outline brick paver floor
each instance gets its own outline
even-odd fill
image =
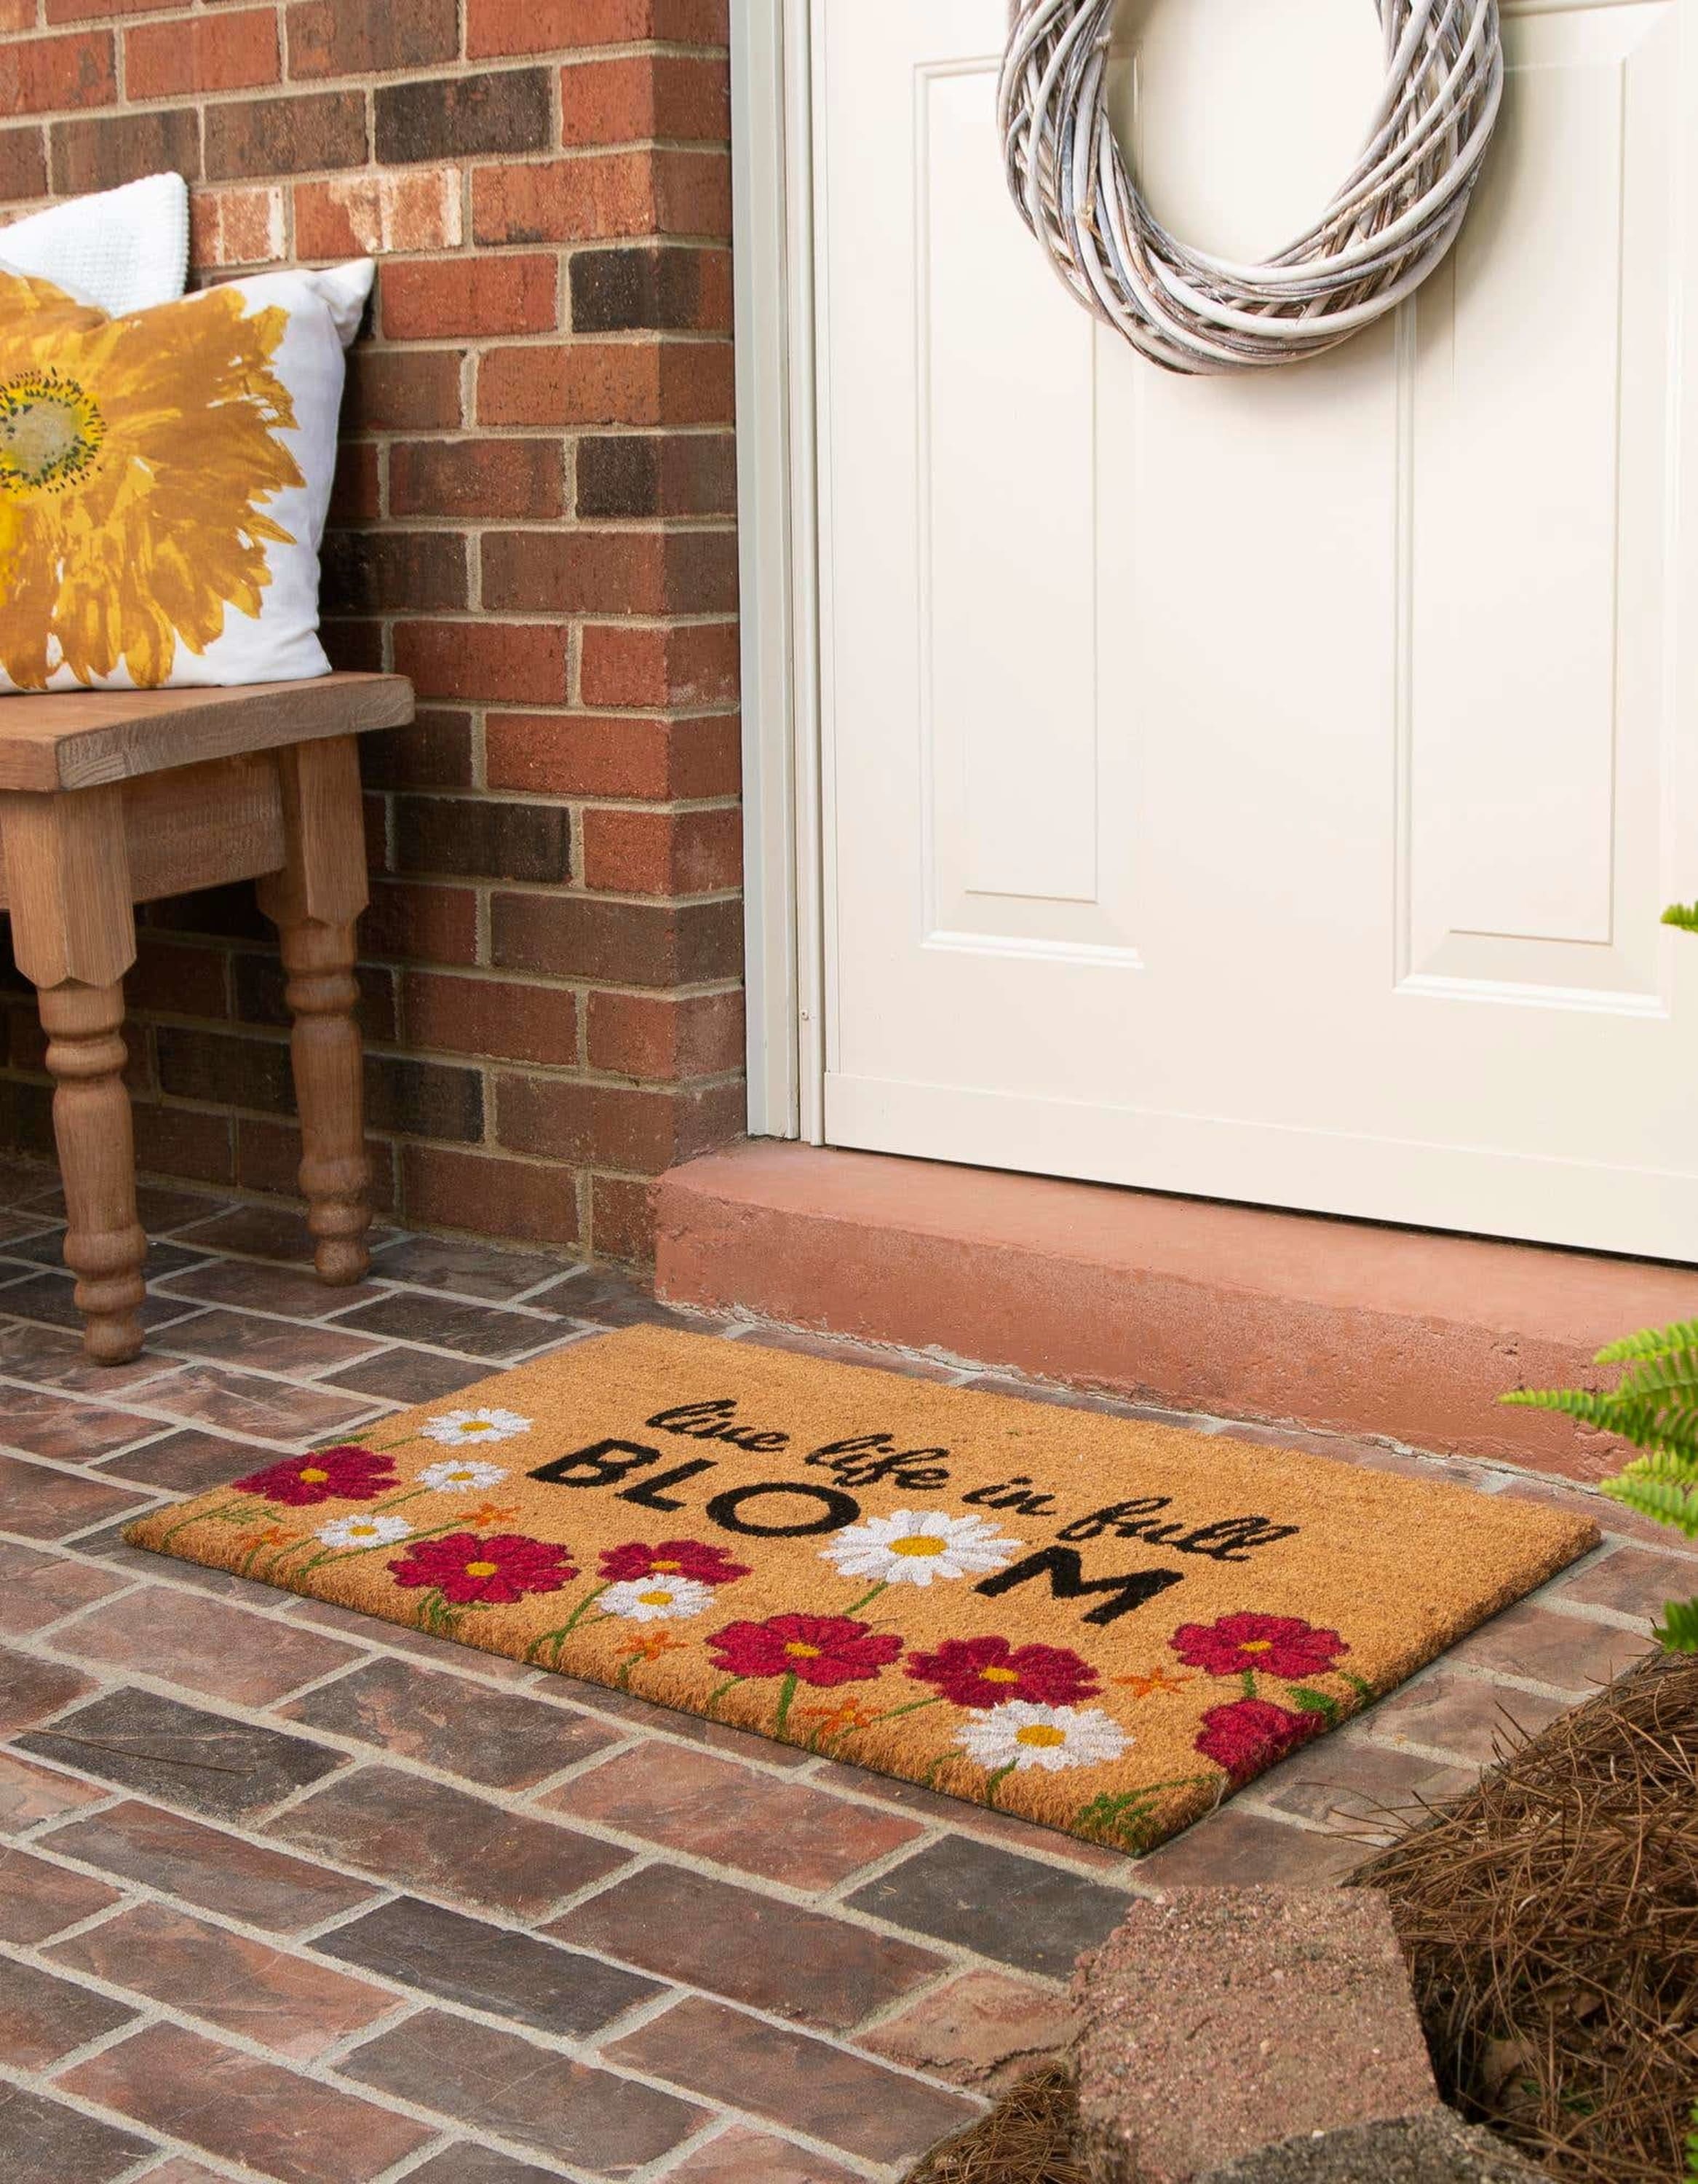
[[[1129,1895],[1201,1880],[1323,1881],[1347,1871],[1392,1808],[1466,1785],[1508,1719],[1533,1728],[1578,1702],[1645,1643],[1648,1613],[1698,1571],[1597,1502],[1616,1531],[1603,1548],[1352,1724],[1141,1863],[634,1700],[123,1546],[122,1520],[284,1452],[615,1323],[671,1317],[628,1280],[545,1257],[386,1233],[365,1285],[328,1293],[307,1278],[303,1228],[287,1212],[164,1189],[144,1194],[153,1248],[148,1355],[113,1373],[81,1363],[50,1171],[0,1161],[0,2173],[9,2184],[187,2184],[253,2175],[292,2184],[532,2184],[543,2176],[704,2184],[821,2184],[897,2176],[921,2148],[978,2113],[1001,2078],[1065,2038],[1069,1967],[1120,1919]],[[1269,1432],[1364,1462],[1464,1479],[1484,1490],[1573,1498],[1569,1490],[1380,1446]],[[734,1324],[726,1339],[777,1342],[970,1384],[1011,1384],[950,1366]]]

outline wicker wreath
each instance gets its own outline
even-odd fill
[[[1022,214],[1066,286],[1092,311],[1156,363],[1177,372],[1205,373],[1288,363],[1321,353],[1371,324],[1413,292],[1445,255],[1463,221],[1499,111],[1505,75],[1496,0],[1378,0],[1387,49],[1385,83],[1357,164],[1311,228],[1263,265],[1239,265],[1182,244],[1152,216],[1123,160],[1105,112],[1105,82],[1116,0],[1017,0],[999,84],[999,115],[1010,187]]]

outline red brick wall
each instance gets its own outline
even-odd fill
[[[14,210],[173,166],[192,181],[194,261],[203,275],[372,252],[381,263],[371,322],[354,353],[326,571],[326,641],[336,665],[402,671],[418,686],[420,726],[367,743],[373,900],[363,939],[370,1114],[380,1195],[406,1221],[638,1257],[647,1245],[647,1178],[743,1126],[741,948],[726,0],[0,0],[0,203]],[[276,962],[248,888],[162,905],[149,916],[131,985],[139,1156],[148,1171],[265,1190],[292,1189],[296,1153]],[[0,1134],[37,1143],[47,1125],[33,1009],[10,996]]]

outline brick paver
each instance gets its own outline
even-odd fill
[[[61,1202],[50,1170],[0,1162],[0,2172],[9,2184],[201,2184],[244,2174],[301,2184],[510,2184],[633,2176],[641,2184],[888,2184],[927,2142],[976,2115],[1008,2073],[1066,2042],[1071,1964],[1140,1895],[1192,1880],[1335,1879],[1413,1805],[1466,1787],[1504,1734],[1550,1720],[1632,1655],[1665,1597],[1698,1591],[1698,1563],[1595,1496],[1408,1451],[1294,1435],[1348,1459],[1588,1507],[1612,1533],[1605,1546],[1337,1736],[1299,1752],[1214,1816],[1142,1861],[515,1663],[124,1547],[120,1521],[328,1432],[346,1431],[603,1326],[682,1321],[619,1274],[450,1239],[380,1234],[370,1281],[332,1293],[303,1275],[304,1230],[291,1212],[174,1190],[145,1193],[156,1250],[148,1355],[109,1374],[81,1360],[57,1256]],[[991,1377],[804,1334],[732,1327],[727,1335],[983,1386]]]

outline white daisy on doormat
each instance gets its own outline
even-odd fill
[[[329,1521],[317,1529],[316,1537],[326,1546],[338,1549],[352,1549],[390,1545],[409,1536],[413,1528],[405,1519],[392,1515],[364,1514],[347,1516]]]
[[[428,1419],[420,1429],[422,1435],[444,1446],[455,1446],[472,1444],[500,1442],[529,1432],[533,1421],[505,1409],[493,1407],[480,1410],[459,1409]]]
[[[977,1516],[951,1516],[944,1513],[899,1510],[887,1516],[871,1518],[843,1529],[820,1552],[844,1577],[888,1584],[905,1583],[927,1586],[935,1579],[988,1574],[1005,1567],[1025,1542],[999,1535],[993,1522]]]
[[[610,1584],[601,1594],[596,1604],[606,1614],[640,1622],[679,1618],[699,1614],[715,1602],[713,1587],[688,1578],[670,1578],[657,1576]]]
[[[509,1475],[505,1467],[470,1459],[441,1461],[427,1466],[418,1476],[418,1485],[437,1491],[451,1492],[488,1490]]]
[[[1014,1701],[960,1724],[957,1743],[969,1757],[988,1770],[1038,1768],[1049,1771],[1113,1761],[1132,1745],[1133,1738],[1101,1709],[1052,1706],[1022,1701]]]

